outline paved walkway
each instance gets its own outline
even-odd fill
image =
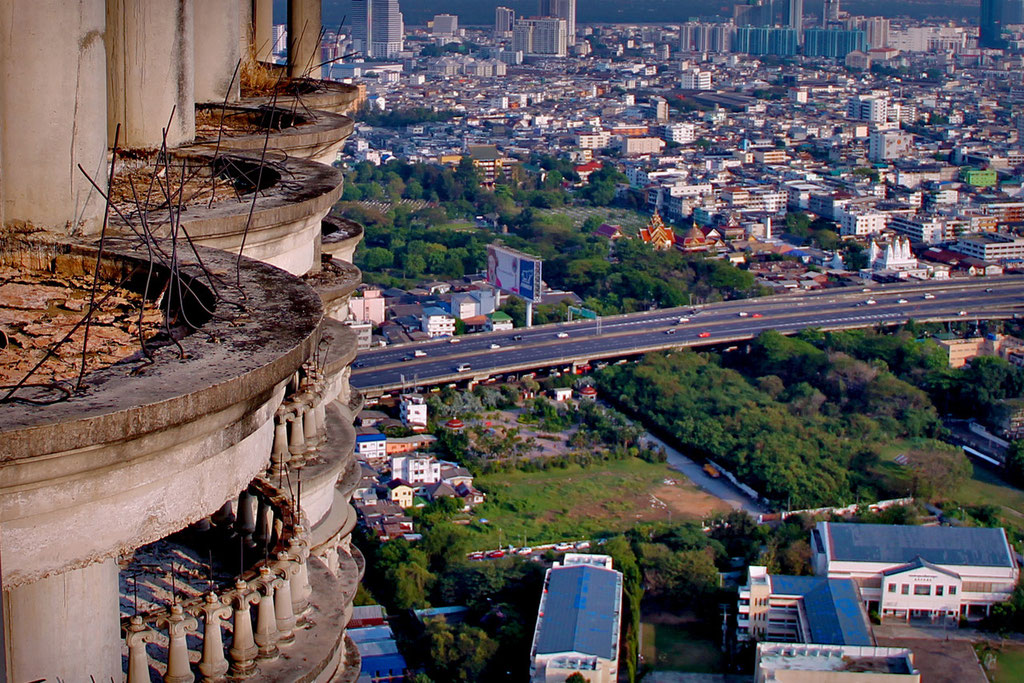
[[[753,677],[749,676],[726,674],[688,673],[665,671],[653,671],[642,679],[642,683],[750,683]]]
[[[724,477],[714,478],[710,476],[703,470],[702,466],[656,437],[646,432],[644,437],[649,443],[663,447],[667,455],[667,463],[674,469],[682,473],[701,489],[725,502],[735,509],[742,509],[756,518],[758,514],[769,511],[749,498],[735,487]]]

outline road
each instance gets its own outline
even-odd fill
[[[351,383],[370,397],[409,386],[422,386],[471,379],[481,380],[499,374],[626,357],[669,348],[722,344],[748,340],[767,328],[790,334],[806,328],[841,329],[900,323],[912,318],[924,321],[969,320],[1010,317],[1024,313],[1024,276],[884,284],[871,283],[862,288],[850,287],[718,303],[694,309],[686,307],[648,311],[607,318],[472,335],[443,340],[396,345],[362,352],[353,367]]]
[[[668,465],[683,474],[701,489],[725,502],[733,508],[746,511],[756,520],[759,514],[770,512],[748,497],[723,477],[715,478],[708,475],[700,465],[663,441],[647,432],[644,437],[648,442],[662,447],[666,452]]]

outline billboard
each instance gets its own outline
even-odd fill
[[[536,303],[541,301],[542,261],[537,257],[504,247],[492,245],[487,246],[487,282],[504,292],[517,295],[522,298]]]

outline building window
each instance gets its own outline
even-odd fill
[[[909,585],[907,584],[902,584],[901,587],[901,594],[904,595],[909,595]]]
[[[944,592],[944,586],[940,585],[939,585],[937,586],[936,587],[936,596],[943,596]]]
[[[924,596],[931,595],[931,585],[914,585],[914,595],[920,596]]]
[[[896,585],[895,583],[892,583],[888,584],[888,592],[891,593],[895,593],[896,591]]]
[[[951,595],[955,595],[957,594],[957,590],[956,586],[950,585],[952,586],[949,586],[948,594]]]

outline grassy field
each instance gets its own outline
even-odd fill
[[[664,464],[652,464],[634,458],[626,460],[599,463],[587,468],[576,466],[539,472],[508,472],[477,477],[475,485],[488,494],[488,502],[476,509],[476,518],[469,527],[476,532],[473,545],[480,548],[496,547],[500,539],[504,544],[533,545],[550,542],[598,537],[627,529],[639,521],[700,519],[710,512],[727,509],[721,501],[702,492],[681,475]],[[489,520],[486,524],[479,523],[481,518]]]
[[[692,617],[663,614],[646,615],[641,624],[643,635],[642,653],[645,662],[658,671],[671,671],[701,673],[715,673],[723,670],[722,654],[717,641],[707,639],[716,636],[720,633]]]
[[[604,207],[588,207],[574,206],[555,209],[546,209],[537,211],[541,215],[566,215],[572,220],[575,227],[580,227],[589,216],[596,215],[604,221],[622,226],[623,233],[629,236],[637,236],[640,228],[646,226],[650,221],[650,216],[639,212],[623,209]]]
[[[991,642],[983,642],[973,645],[978,657],[982,663],[988,680],[994,683],[1016,683],[1024,680],[1024,646],[1013,644],[999,644]]]

